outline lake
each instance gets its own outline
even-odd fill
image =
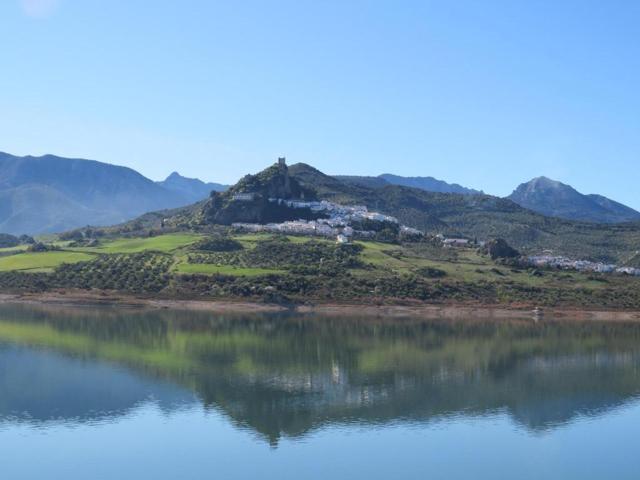
[[[492,321],[479,319],[445,320],[322,317],[287,314],[219,314],[162,310],[0,305],[0,460],[2,478],[11,479],[377,479],[638,479],[640,470],[637,441],[640,435],[640,324],[542,320]]]

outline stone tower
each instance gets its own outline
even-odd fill
[[[278,166],[283,175],[284,179],[284,188],[286,197],[289,198],[291,195],[291,187],[290,180],[286,163],[286,157],[278,157]]]

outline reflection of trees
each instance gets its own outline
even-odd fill
[[[422,422],[448,415],[480,415],[506,409],[516,421],[533,430],[543,430],[568,421],[578,415],[598,414],[632,399],[640,390],[640,325],[626,324],[526,322],[383,320],[378,319],[308,318],[285,316],[212,315],[194,312],[38,308],[4,307],[0,313],[0,340],[48,348],[58,352],[125,365],[148,378],[178,384],[195,392],[208,407],[221,410],[236,424],[253,429],[275,443],[281,435],[302,435],[313,429],[339,422],[382,423],[397,421]]]

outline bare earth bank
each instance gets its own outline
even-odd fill
[[[253,302],[243,302],[231,300],[217,300],[211,301],[166,299],[137,296],[106,292],[75,292],[55,292],[20,294],[0,294],[0,303],[48,304],[57,305],[98,306],[98,305],[126,307],[208,311],[216,313],[229,313],[288,312],[334,316],[413,317],[440,319],[446,318],[457,319],[489,318],[506,320],[528,318],[551,317],[555,319],[611,321],[640,321],[640,311],[585,310],[578,307],[572,308],[553,308],[537,309],[530,305],[445,304],[414,303],[389,305],[322,303],[307,305],[293,305],[287,306]]]

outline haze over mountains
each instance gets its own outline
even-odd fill
[[[59,232],[87,225],[103,226],[121,223],[148,212],[186,206],[207,198],[211,191],[223,191],[230,187],[217,183],[206,183],[198,179],[186,178],[175,172],[162,181],[154,182],[132,169],[90,160],[62,158],[53,155],[20,157],[0,152],[0,232],[15,234],[37,234]],[[290,168],[304,182],[305,176],[311,175],[313,187],[320,190],[327,189],[337,201],[361,201],[380,208],[386,205],[391,208],[410,204],[412,197],[417,203],[416,190],[441,194],[454,194],[448,203],[451,209],[465,210],[464,206],[486,204],[502,205],[502,199],[485,195],[480,191],[429,177],[405,177],[389,174],[374,176],[330,176],[322,174],[311,167],[298,165]],[[583,195],[571,187],[544,177],[540,177],[518,187],[505,201],[543,215],[578,221],[602,223],[620,223],[640,220],[640,213],[626,206],[600,195]],[[437,223],[434,213],[426,211],[419,214],[421,227],[426,227],[432,222]],[[426,209],[432,208],[427,204],[422,205]],[[414,205],[413,210],[422,208]]]
[[[186,179],[170,178],[158,184],[129,168],[90,160],[65,158],[49,155],[38,157],[28,156],[20,157],[0,152],[0,232],[15,234],[39,234],[63,231],[88,224],[98,226],[119,223],[135,217],[146,212],[186,205],[209,195],[197,181],[191,183],[197,187],[187,194],[180,186]]]

